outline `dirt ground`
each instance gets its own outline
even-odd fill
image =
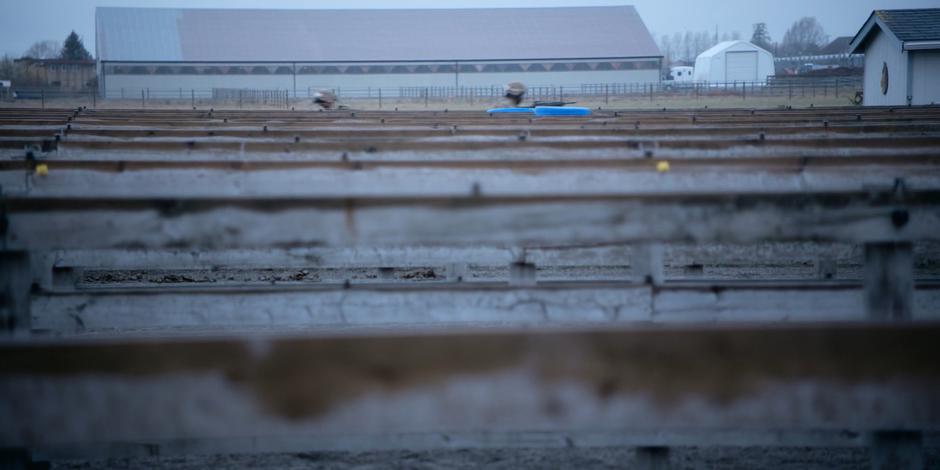
[[[585,106],[594,109],[702,109],[706,107],[718,109],[739,108],[769,109],[791,107],[798,108],[842,106],[854,106],[845,92],[837,98],[831,90],[825,96],[821,93],[796,96],[791,99],[787,96],[748,97],[734,96],[714,96],[697,98],[683,95],[667,96],[654,96],[653,101],[646,97],[611,97],[607,100],[603,96],[579,97],[565,97],[565,101],[576,101],[578,106]],[[340,104],[354,110],[412,111],[427,110],[485,110],[490,108],[507,106],[508,102],[499,99],[451,100],[431,99],[427,103],[422,99],[384,99],[380,104],[378,99],[357,98],[351,99],[340,99]],[[44,105],[46,109],[86,106],[91,109],[192,109],[191,100],[151,99],[143,104],[141,100],[99,99],[94,101],[89,98],[74,99],[47,99]],[[237,110],[281,110],[290,109],[308,111],[320,109],[309,99],[299,98],[291,101],[290,106],[254,105],[246,104],[240,107],[237,102],[214,102],[210,100],[196,100],[196,109]],[[41,108],[44,104],[39,100],[19,100],[15,101],[0,101],[0,107],[11,108]]]
[[[318,452],[283,454],[227,455],[118,459],[88,462],[55,462],[51,468],[61,470],[135,469],[140,468],[169,469],[232,468],[265,470],[284,469],[327,469],[331,470],[402,469],[434,470],[439,469],[567,469],[571,468],[594,469],[631,468],[635,466],[635,451],[631,448],[511,449],[363,452]],[[698,470],[767,469],[790,470],[858,469],[870,469],[868,450],[855,448],[714,448],[679,447],[671,451],[670,462],[673,470]],[[940,448],[928,448],[925,452],[925,468],[940,468]]]

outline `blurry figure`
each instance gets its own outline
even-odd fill
[[[336,103],[337,99],[336,95],[333,91],[329,90],[318,90],[314,96],[314,103],[318,105],[322,108],[328,110],[332,109]]]
[[[511,82],[505,86],[505,94],[504,96],[512,102],[514,106],[519,106],[523,99],[527,90],[527,88],[523,83],[519,82]]]

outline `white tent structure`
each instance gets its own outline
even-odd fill
[[[704,52],[697,57],[695,67],[695,81],[700,82],[722,83],[737,82],[764,82],[768,77],[775,75],[774,59],[771,53],[749,42],[740,40],[722,42]]]

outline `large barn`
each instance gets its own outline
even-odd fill
[[[386,10],[265,10],[98,8],[96,12],[96,47],[99,60],[101,93],[106,97],[139,96],[141,89],[200,91],[224,88],[281,89],[302,97],[311,89],[324,88],[359,89],[427,86],[488,87],[519,80],[531,86],[551,86],[611,83],[649,83],[661,81],[661,52],[633,6],[608,7]]]
[[[866,105],[922,105],[940,103],[940,8],[933,9],[883,10],[874,11],[850,44],[851,53],[865,53],[864,90],[864,101]]]

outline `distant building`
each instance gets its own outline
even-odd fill
[[[92,60],[37,59],[27,58],[15,59],[15,62],[24,66],[31,82],[36,83],[41,83],[43,87],[57,89],[63,91],[81,91],[95,88],[96,68],[96,61]]]
[[[837,55],[848,54],[853,37],[849,36],[842,37],[838,37],[834,39],[827,45],[820,49],[818,55],[822,56],[831,55]]]
[[[749,42],[739,40],[722,42],[704,52],[697,57],[695,67],[695,81],[700,82],[722,83],[741,82],[763,82],[775,74],[773,54]]]
[[[670,72],[668,78],[668,80],[675,82],[690,82],[694,81],[694,67],[688,66],[674,66],[670,68]]]
[[[775,57],[775,61],[778,75],[809,74],[820,76],[831,74],[837,76],[861,76],[864,63],[864,54],[850,54],[851,36],[837,38],[821,48],[816,54],[812,55],[781,57]]]
[[[851,42],[851,53],[865,53],[864,82],[864,101],[866,105],[918,105],[940,103],[940,9],[912,9],[908,10],[875,10]]]
[[[604,7],[389,10],[259,10],[98,8],[96,12],[96,48],[99,59],[99,88],[107,97],[139,96],[140,90],[209,90],[213,88],[287,89],[295,96],[306,96],[307,89],[428,86],[498,86],[518,80],[530,86],[577,85],[592,83],[658,83],[661,79],[662,54],[633,6]]]

